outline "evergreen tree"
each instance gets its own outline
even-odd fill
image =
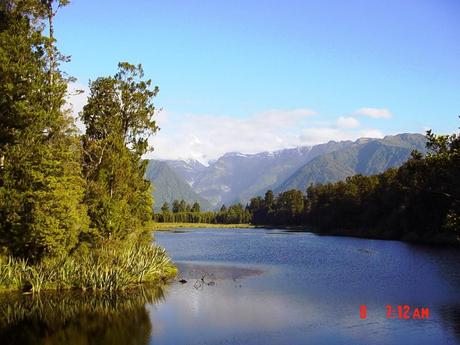
[[[274,201],[274,195],[272,190],[268,190],[265,194],[264,200],[265,206],[266,208],[271,209],[273,205]]]
[[[182,199],[179,204],[179,212],[187,212],[187,203]]]
[[[197,202],[196,202],[192,205],[191,212],[200,212],[200,204]]]
[[[75,246],[81,232],[85,230],[87,223],[85,208],[81,201],[84,190],[84,184],[79,163],[80,147],[69,116],[63,109],[67,87],[67,82],[57,68],[62,59],[55,47],[51,53],[49,47],[50,38],[43,35],[43,20],[41,3],[37,1],[4,1],[0,14],[0,158],[1,165],[0,180],[0,243],[9,249],[13,254],[34,260],[38,260],[45,256],[65,254]],[[54,60],[55,69],[50,69],[50,60]]]
[[[162,213],[168,213],[170,212],[169,203],[165,202],[164,202],[161,208]]]
[[[174,200],[172,206],[172,211],[173,213],[177,213],[180,212],[180,202],[178,200]]]
[[[88,101],[81,114],[81,118],[86,127],[86,132],[83,138],[84,155],[83,160],[84,173],[87,183],[87,189],[85,200],[88,206],[88,213],[91,220],[92,240],[113,238],[118,239],[127,239],[131,234],[135,235],[146,226],[151,219],[153,203],[150,182],[144,179],[147,161],[142,160],[142,155],[149,151],[148,138],[158,129],[154,120],[155,109],[153,99],[159,91],[157,87],[151,89],[151,80],[143,80],[143,71],[140,65],[136,66],[126,63],[120,63],[118,72],[112,77],[101,77],[91,83]]]
[[[428,152],[426,156],[414,151],[411,158],[404,164],[398,168],[389,169],[383,173],[371,176],[356,175],[334,183],[309,185],[306,197],[301,191],[293,190],[282,193],[270,202],[271,198],[269,191],[264,198],[258,197],[252,199],[248,208],[251,213],[253,224],[311,225],[324,232],[402,240],[459,244],[460,233],[460,135],[435,135],[429,130],[426,135]]]

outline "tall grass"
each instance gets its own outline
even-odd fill
[[[26,261],[21,259],[16,259],[9,257],[0,256],[0,287],[14,290],[19,289],[24,285],[24,279],[26,275],[29,268]]]
[[[0,288],[11,290],[24,290],[34,292],[39,292],[46,289],[68,289],[75,288],[83,290],[99,290],[112,291],[123,290],[146,282],[166,279],[175,275],[176,270],[166,253],[164,249],[150,244],[141,244],[125,246],[107,244],[96,249],[89,250],[85,252],[79,251],[67,257],[48,259],[34,265],[30,265],[24,260],[7,257],[0,257]]]

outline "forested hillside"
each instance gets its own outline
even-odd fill
[[[185,201],[189,203],[199,202],[202,210],[210,210],[212,207],[210,203],[195,192],[193,190],[189,185],[172,170],[167,162],[150,160],[147,167],[145,178],[152,182],[153,186],[154,207],[155,211],[159,211],[165,202],[172,203],[172,201],[176,199]]]
[[[292,189],[299,189],[303,190],[312,183],[323,183],[340,181],[356,174],[369,175],[380,173],[391,167],[398,167],[408,160],[412,150],[417,150],[424,153],[426,140],[424,136],[419,134],[401,134],[394,136],[388,136],[383,139],[361,139],[346,148],[322,155],[307,163],[288,178],[280,185],[274,189],[275,193],[286,191]]]
[[[207,202],[216,210],[223,204],[241,203],[246,205],[252,196],[263,196],[266,190],[270,189],[278,193],[294,188],[303,190],[311,183],[335,182],[356,174],[368,175],[382,172],[391,167],[397,167],[403,164],[410,156],[411,151],[415,149],[425,153],[425,137],[420,134],[400,134],[382,139],[364,138],[353,141],[330,142],[309,147],[301,147],[254,154],[228,153],[206,166],[197,161],[171,160],[158,162],[168,165],[171,177],[152,180],[156,187],[157,202],[155,208],[159,208],[163,201],[171,202],[175,199],[184,199],[190,202],[199,199],[192,195],[191,191],[200,196],[203,208],[207,208]]]
[[[293,225],[310,227],[324,233],[436,243],[444,243],[459,244],[460,230],[460,135],[438,136],[428,130],[426,148],[428,152],[426,156],[415,150],[411,153],[411,158],[399,168],[391,168],[380,174],[368,176],[360,174],[349,177],[344,181],[325,184],[311,184],[306,191],[293,189],[275,196],[272,191],[267,191],[264,198],[258,197],[252,199],[248,209],[252,213],[252,223],[262,225]]]

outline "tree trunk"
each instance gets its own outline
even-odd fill
[[[49,36],[50,40],[49,45],[49,78],[50,86],[54,85],[53,84],[53,76],[55,65],[54,50],[53,52],[54,45],[53,47],[54,39],[54,26],[53,19],[54,15],[52,6],[53,0],[49,0],[47,4],[48,19],[49,29]]]

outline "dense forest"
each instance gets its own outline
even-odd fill
[[[220,224],[240,224],[249,223],[251,220],[251,215],[248,209],[243,207],[240,203],[229,206],[228,208],[223,204],[219,211],[208,211],[202,212],[200,204],[196,201],[192,206],[183,200],[179,201],[174,199],[171,209],[169,203],[165,202],[161,208],[161,212],[155,214],[154,219],[158,222],[163,223],[167,222],[176,223],[197,223]]]
[[[149,224],[152,219],[152,200],[150,183],[144,179],[146,164],[142,157],[149,149],[148,138],[157,131],[153,100],[159,91],[143,75],[142,67],[123,62],[118,65],[118,72],[112,76],[100,77],[90,83],[90,94],[80,117],[85,126],[85,132],[81,135],[77,130],[67,102],[69,78],[60,68],[69,59],[57,49],[54,33],[54,17],[67,4],[68,0],[3,0],[0,9],[0,287],[12,289],[30,289],[78,287],[84,289],[116,289],[169,274],[173,269],[164,251],[152,245]]]
[[[298,190],[292,190],[281,193],[275,197],[272,191],[267,191],[264,198],[260,197],[253,198],[247,208],[252,215],[251,222],[257,225],[276,225],[309,226],[320,232],[327,233],[424,242],[429,243],[453,243],[458,244],[460,236],[460,135],[435,135],[429,130],[426,135],[428,152],[425,156],[414,150],[410,158],[402,167],[390,169],[380,174],[370,176],[356,175],[335,183],[311,185],[306,189],[306,194]]]
[[[191,206],[183,200],[175,200],[171,206],[164,202],[160,212],[154,215],[154,219],[158,222],[230,224],[247,223],[262,226],[292,226],[311,229],[323,233],[435,243],[459,243],[460,233],[460,136],[455,134],[449,135],[435,135],[429,130],[426,135],[427,143],[427,154],[423,155],[417,151],[413,151],[409,160],[399,168],[392,168],[380,174],[368,176],[356,175],[335,183],[310,185],[305,191],[293,189],[276,195],[270,190],[266,192],[264,197],[255,197],[244,207],[240,204],[231,205],[227,208],[224,204],[219,211],[209,212],[200,212],[200,205],[196,202]]]

